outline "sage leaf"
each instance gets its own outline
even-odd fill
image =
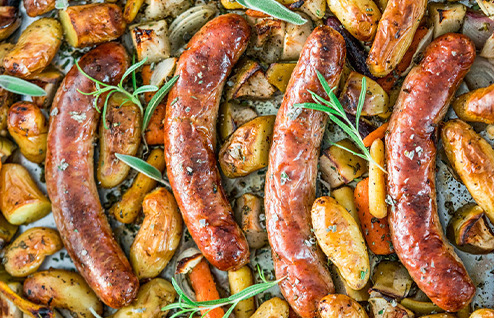
[[[37,85],[22,79],[15,77],[7,75],[0,75],[0,87],[6,90],[20,95],[33,96],[37,97],[38,96],[46,96],[46,91]]]
[[[160,171],[156,168],[145,161],[139,158],[133,156],[115,153],[116,157],[123,162],[132,168],[154,180],[166,185],[166,182],[162,179],[162,175]]]
[[[305,24],[308,20],[303,19],[300,15],[288,9],[284,6],[278,2],[274,0],[235,0],[240,4],[250,9],[260,11],[273,17],[296,25],[301,25]]]

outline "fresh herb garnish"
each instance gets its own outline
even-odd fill
[[[148,104],[143,118],[142,130],[144,133],[148,125],[152,115],[154,112],[156,108],[177,81],[179,77],[180,76],[176,75],[167,82],[153,97]]]
[[[133,156],[116,153],[116,157],[123,162],[132,168],[142,173],[150,178],[163,184],[169,186],[165,180],[163,180],[161,172],[156,168],[150,164],[143,160],[139,158]]]
[[[179,297],[178,302],[165,306],[160,310],[165,311],[175,309],[179,310],[169,318],[174,318],[186,314],[191,316],[202,311],[206,311],[202,317],[204,317],[212,310],[227,305],[231,305],[229,309],[224,314],[223,318],[228,318],[239,302],[255,296],[271,288],[281,282],[285,277],[275,281],[266,281],[263,271],[260,270],[258,265],[259,275],[263,283],[256,284],[248,287],[240,292],[232,295],[227,298],[209,301],[193,301],[183,292],[176,282],[174,278],[172,278],[172,283]]]
[[[64,10],[66,10],[69,5],[68,0],[56,0],[55,3],[55,9]]]
[[[355,126],[352,124],[339,101],[333,91],[335,88],[331,88],[321,73],[317,70],[317,76],[324,90],[329,97],[329,101],[309,90],[310,93],[313,99],[316,103],[307,103],[295,104],[294,107],[299,108],[303,108],[321,111],[327,113],[332,122],[338,125],[351,139],[363,153],[358,153],[336,143],[331,143],[331,144],[355,155],[374,164],[386,173],[385,169],[375,162],[372,158],[368,150],[365,146],[359,132],[359,122],[365,99],[366,89],[366,78],[362,77],[362,84],[356,112],[356,121]]]
[[[37,85],[22,79],[13,76],[5,75],[0,75],[0,87],[6,90],[16,94],[30,96],[45,96],[47,95],[46,91]]]
[[[259,11],[269,15],[273,17],[296,25],[302,25],[308,21],[304,19],[296,13],[291,11],[284,6],[280,3],[274,0],[235,0],[240,4],[247,8]]]

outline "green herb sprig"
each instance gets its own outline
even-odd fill
[[[325,99],[313,92],[309,91],[315,103],[307,103],[295,104],[293,107],[311,109],[321,111],[327,113],[331,121],[338,125],[351,139],[363,153],[358,153],[336,143],[331,143],[331,144],[355,155],[374,164],[386,173],[385,169],[375,162],[370,154],[369,150],[365,146],[359,132],[359,122],[364,104],[366,91],[366,78],[363,76],[361,89],[356,112],[356,120],[355,127],[351,121],[350,121],[338,99],[330,86],[321,73],[317,70],[317,76],[324,90],[329,97],[329,101]]]
[[[127,69],[118,85],[109,85],[95,79],[83,71],[77,62],[75,63],[80,73],[92,81],[95,82],[96,88],[93,92],[83,92],[78,89],[77,91],[83,95],[96,97],[94,99],[94,106],[97,111],[101,112],[98,106],[98,102],[102,94],[107,93],[103,107],[102,117],[106,118],[108,102],[112,94],[119,92],[127,97],[122,103],[131,102],[136,104],[144,115],[143,120],[142,131],[144,132],[146,129],[152,114],[160,102],[169,91],[178,79],[178,75],[169,80],[161,89],[154,85],[144,85],[140,87],[137,87],[135,71],[147,62],[147,57],[140,62],[134,64]],[[145,112],[138,95],[148,92],[157,92],[148,105]],[[125,79],[132,74],[133,93],[128,92],[123,86]],[[105,119],[103,122],[105,129],[109,129]]]
[[[154,180],[159,182],[169,187],[171,186],[163,179],[160,171],[156,168],[150,164],[143,160],[137,157],[116,153],[116,157],[123,162],[132,168]]]
[[[12,92],[16,94],[30,96],[45,96],[47,95],[46,91],[37,85],[22,79],[13,76],[5,75],[0,75],[0,87],[8,91]]]
[[[281,20],[297,25],[302,25],[308,21],[304,19],[296,13],[291,11],[284,6],[280,3],[274,0],[235,0],[240,4],[247,8],[259,11]]]
[[[172,278],[172,283],[179,297],[179,301],[175,303],[165,306],[160,310],[165,311],[175,309],[179,310],[169,318],[174,318],[186,314],[191,317],[195,314],[205,310],[206,311],[201,317],[205,317],[211,310],[228,305],[231,305],[229,309],[224,314],[223,318],[228,318],[239,302],[255,296],[275,286],[280,282],[286,278],[284,277],[275,281],[266,281],[263,271],[258,268],[260,277],[263,283],[256,284],[248,287],[240,292],[225,298],[209,301],[194,301],[187,296],[178,285],[174,278]]]

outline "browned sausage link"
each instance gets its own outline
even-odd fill
[[[246,48],[250,37],[250,28],[243,18],[235,14],[226,14],[218,17],[206,24],[191,40],[178,62],[176,73],[180,78],[169,94],[165,120],[165,156],[168,176],[176,199],[189,231],[199,248],[210,263],[221,270],[238,269],[249,261],[249,251],[247,242],[241,230],[234,220],[232,214],[232,209],[222,187],[214,149],[216,137],[216,122],[221,94],[228,75]]]
[[[460,83],[472,64],[475,57],[475,46],[467,37],[457,34],[448,34],[434,40],[427,48],[422,62],[412,70],[406,78],[396,104],[390,123],[389,133],[386,138],[386,147],[388,178],[388,191],[393,201],[390,216],[390,225],[394,247],[399,257],[420,289],[437,305],[448,311],[457,311],[469,303],[474,295],[475,289],[462,263],[449,243],[445,240],[437,212],[435,183],[436,129],[437,125],[442,119]]]
[[[95,88],[94,82],[82,75],[74,65],[66,76],[57,92],[52,106],[48,138],[48,148],[46,162],[46,181],[49,196],[52,202],[54,218],[66,248],[77,269],[103,302],[114,308],[122,307],[130,303],[135,297],[139,287],[139,283],[126,257],[114,238],[100,202],[94,177],[93,144],[100,115],[93,106],[93,97],[80,94],[77,90],[84,92],[92,92]],[[88,52],[80,59],[79,64],[84,71],[97,80],[116,85],[129,65],[128,55],[122,45],[114,43],[106,43]],[[100,107],[104,100],[100,99]]]
[[[277,115],[266,181],[265,202],[269,240],[271,245],[277,278],[288,277],[279,284],[284,296],[299,315],[304,318],[317,317],[317,304],[324,296],[334,292],[333,284],[323,256],[320,250],[315,244],[315,239],[311,232],[310,210],[315,198],[315,190],[319,150],[327,119],[326,115],[320,111],[303,110],[299,115],[293,105],[298,103],[313,102],[309,90],[325,97],[324,91],[317,78],[316,70],[322,73],[332,88],[338,85],[346,54],[345,42],[341,35],[330,27],[320,26],[314,30],[306,42],[297,65],[290,80],[282,105]]]

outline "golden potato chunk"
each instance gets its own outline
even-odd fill
[[[459,31],[462,25],[464,18],[466,14],[466,8],[463,4],[459,3],[445,3],[431,2],[428,9],[430,18],[433,22],[434,32],[434,39],[446,33],[455,32]]]
[[[287,302],[277,297],[274,297],[267,301],[262,304],[250,318],[289,318],[289,306]]]
[[[372,287],[372,291],[377,292],[384,296],[399,299],[406,297],[412,288],[413,281],[405,267],[400,262],[385,261],[381,261],[374,269],[372,280],[375,283]]]
[[[159,188],[145,196],[142,206],[145,217],[140,229],[130,249],[130,261],[135,273],[139,279],[152,278],[158,276],[168,263],[173,256],[178,245],[182,234],[182,218],[179,212],[177,204],[173,195],[164,188]]]
[[[0,249],[2,249],[9,243],[16,233],[17,232],[18,226],[16,225],[10,224],[0,212]]]
[[[221,140],[224,141],[240,126],[253,119],[258,116],[257,115],[256,111],[252,108],[248,106],[239,104],[233,101],[229,101],[220,105],[219,112],[218,126],[218,130]]]
[[[470,316],[470,318],[494,318],[494,311],[493,309],[481,308],[483,309],[478,309],[473,312]]]
[[[90,46],[114,40],[118,38],[125,32],[126,26],[120,7],[114,4],[106,3],[95,3],[85,5],[71,6],[66,9],[59,12],[60,20],[63,26],[67,42],[74,47],[83,47]]]
[[[12,75],[23,78],[30,78],[39,73],[49,65],[55,56],[61,44],[63,36],[61,24],[55,19],[51,18],[43,18],[33,22],[23,31],[15,46],[4,58],[4,65],[6,72]]]
[[[0,209],[3,214],[9,223],[16,225],[26,224],[40,219],[47,215],[51,210],[51,204],[47,197],[40,191],[38,187],[25,168],[18,164],[5,164],[0,171]]]
[[[21,17],[19,13],[18,6],[0,6],[0,42],[7,38],[11,35],[18,29],[21,24]]]
[[[161,20],[154,22],[130,26],[129,29],[130,29],[134,46],[137,52],[138,60],[141,61],[147,57],[147,63],[154,63],[170,57],[171,46],[168,36],[168,28],[165,20]]]
[[[284,93],[287,87],[293,71],[297,63],[272,63],[266,72],[266,76],[269,83],[277,88]]]
[[[254,284],[252,273],[248,266],[244,266],[238,270],[232,270],[228,271],[228,276],[231,294],[233,295],[240,292],[246,288]],[[253,314],[255,310],[255,301],[253,297],[243,300],[238,303],[233,312],[236,318],[250,318]]]
[[[322,318],[338,318],[342,317],[349,318],[368,318],[367,314],[362,306],[357,302],[351,298],[345,295],[341,295],[333,294],[334,295],[329,295],[320,300],[318,308],[320,314]]]
[[[261,223],[261,218],[265,219],[263,199],[255,195],[247,193],[237,198],[235,205],[235,216],[238,223],[240,224],[248,242],[250,248],[255,249],[261,248],[268,243],[268,236],[265,224]]]
[[[237,129],[222,146],[219,153],[219,160],[220,166],[224,174],[229,178],[234,178],[247,175],[262,168],[267,167],[268,163],[269,150],[271,145],[274,123],[276,115],[258,117],[248,122]]]
[[[31,97],[34,104],[36,104],[40,108],[46,108],[51,107],[52,102],[55,95],[58,87],[64,76],[65,75],[54,67],[49,66],[39,74],[35,76],[30,81],[44,89],[46,92],[46,96],[33,96]]]
[[[27,230],[14,240],[12,244],[7,247],[4,257],[4,263],[6,271],[14,277],[24,277],[36,272],[41,265],[47,255],[52,255],[63,248],[63,244],[59,232],[51,228],[39,227],[35,227]]]
[[[36,17],[44,14],[49,12],[54,9],[55,9],[56,0],[25,0],[23,1],[26,11],[27,15],[31,17]]]
[[[465,121],[478,122],[482,122],[488,124],[494,124],[494,84],[487,87],[477,89],[461,95],[451,104],[453,108],[459,118]]]
[[[389,109],[389,99],[388,95],[378,83],[366,76],[366,93],[361,115],[366,116],[382,115],[388,113]],[[362,80],[364,76],[356,72],[352,71],[349,75],[339,98],[341,104],[345,110],[345,111],[354,115],[356,114],[359,99],[362,87]]]

